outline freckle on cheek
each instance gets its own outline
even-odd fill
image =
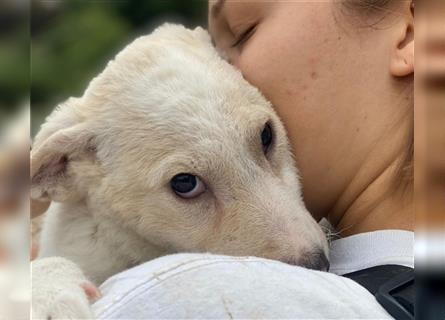
[[[317,79],[318,75],[317,72],[313,71],[311,73],[311,78],[313,79]]]

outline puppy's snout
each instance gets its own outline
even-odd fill
[[[328,271],[330,266],[329,260],[323,250],[322,251],[321,249],[314,252],[309,253],[307,256],[303,256],[302,263],[301,261],[300,265],[306,268],[311,269],[323,271]]]

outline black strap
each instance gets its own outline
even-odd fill
[[[384,265],[373,267],[342,275],[353,280],[365,288],[376,297],[377,300],[388,313],[397,320],[409,320],[414,319],[414,269],[408,267],[397,265]]]

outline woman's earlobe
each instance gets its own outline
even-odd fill
[[[407,76],[414,73],[414,13],[413,8],[414,7],[410,6],[409,11],[409,18],[403,20],[403,25],[400,26],[400,34],[395,45],[391,59],[390,67],[390,71],[393,76],[398,77],[402,77]]]
[[[391,62],[390,69],[391,74],[396,77],[402,77],[407,76],[414,73],[414,39],[413,39],[402,47],[398,47],[395,52]]]

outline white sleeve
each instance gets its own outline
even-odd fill
[[[234,257],[204,254],[177,254],[156,259],[111,277],[101,287],[103,297],[93,305],[93,309],[98,319],[119,319],[216,318],[220,319],[239,318],[346,319],[392,319],[368,291],[351,280],[329,273],[310,270],[285,264],[280,262],[253,257]]]

